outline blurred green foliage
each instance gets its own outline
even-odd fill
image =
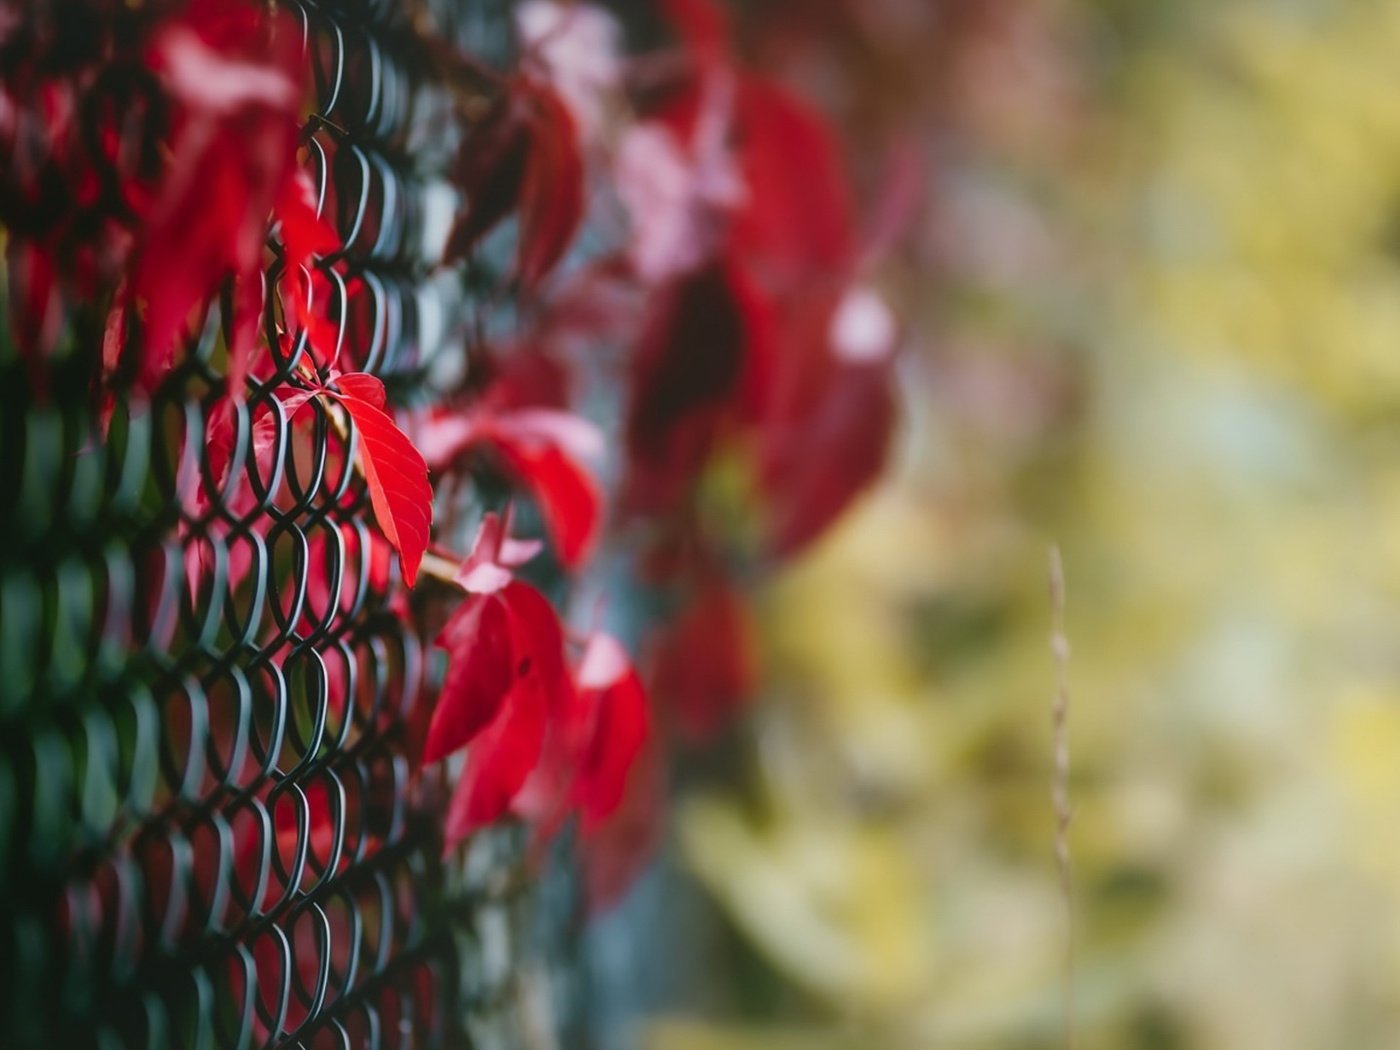
[[[1071,646],[1076,1023],[1079,1047],[1384,1048],[1400,1033],[1400,679],[1400,135],[1400,5],[1388,0],[1199,2],[1026,0],[952,47],[957,69],[929,70],[928,97],[907,102],[930,159],[934,197],[916,241],[887,279],[913,328],[905,376],[907,430],[891,477],[816,551],[765,594],[762,617],[771,687],[748,726],[759,759],[748,784],[691,799],[680,811],[678,837],[691,866],[755,949],[815,1007],[652,1029],[656,1048],[1062,1046],[1061,985],[1066,926],[1052,852],[1048,545],[1064,548]],[[864,45],[895,60],[918,49],[907,24],[883,44],[875,14]],[[837,84],[828,98],[879,88]]]

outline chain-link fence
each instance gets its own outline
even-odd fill
[[[275,391],[293,375],[306,340],[279,343],[271,298],[264,317],[275,368],[240,401],[228,397],[225,362],[232,312],[227,294],[210,304],[202,331],[155,393],[93,407],[87,357],[55,355],[38,398],[32,370],[7,351],[0,380],[0,486],[12,497],[0,529],[0,960],[4,1046],[536,1046],[562,1025],[558,977],[542,959],[567,942],[571,886],[567,872],[539,879],[524,872],[522,834],[509,827],[476,837],[464,856],[441,859],[441,771],[420,777],[415,765],[432,678],[423,640],[353,464],[354,428],[313,399],[291,418]],[[337,4],[288,3],[303,33],[317,101],[302,136],[308,173],[345,246],[323,264],[341,360],[385,379],[392,398],[421,400],[434,354],[461,325],[470,302],[462,281],[429,280],[435,180],[451,149],[450,104],[416,59],[413,4],[347,0]],[[507,43],[505,3],[446,0],[429,5],[432,25],[475,53],[498,55]],[[267,282],[276,282],[282,252],[274,236]],[[77,341],[100,345],[101,332],[77,331]]]

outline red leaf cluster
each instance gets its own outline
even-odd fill
[[[462,564],[455,580],[469,593],[440,632],[436,643],[449,653],[449,667],[429,726],[423,760],[434,763],[468,746],[467,762],[448,811],[446,837],[449,846],[511,811],[530,819],[547,834],[574,808],[582,814],[585,834],[601,825],[621,801],[630,767],[647,734],[648,715],[646,695],[621,646],[607,635],[594,635],[575,667],[568,666],[564,633],[553,607],[534,587],[513,579],[512,570],[535,553],[537,546],[509,539],[505,522],[490,513],[483,523],[473,552]]]
[[[443,554],[463,520],[456,496],[526,496],[538,511],[555,569],[580,573],[600,551],[664,593],[655,606],[670,611],[644,640],[648,677],[679,737],[704,741],[725,728],[758,679],[743,593],[730,564],[792,556],[825,530],[871,482],[883,465],[896,413],[890,384],[898,326],[867,282],[871,246],[862,245],[838,140],[820,115],[788,89],[732,59],[730,18],[715,0],[657,0],[680,45],[625,74],[619,56],[586,53],[621,36],[603,9],[545,12],[543,38],[525,40],[521,70],[494,72],[441,45],[423,55],[458,96],[460,144],[447,175],[461,198],[443,249],[443,268],[460,265],[496,230],[515,222],[513,335],[469,340],[456,383],[436,406],[391,408],[382,381],[367,372],[366,280],[325,215],[338,213],[333,177],[317,184],[296,161],[305,64],[300,28],[254,0],[158,0],[112,13],[98,0],[74,0],[98,28],[89,32],[0,0],[0,220],[6,227],[14,338],[37,368],[58,336],[69,299],[106,310],[100,391],[155,388],[178,362],[181,348],[215,297],[225,304],[226,388],[207,420],[205,470],[182,468],[177,491],[187,526],[185,570],[193,606],[210,587],[212,544],[237,533],[222,567],[229,588],[241,587],[267,524],[258,500],[283,501],[278,472],[307,438],[312,413],[333,430],[331,458],[364,483],[339,490],[346,508],[367,496],[376,528],[319,528],[308,538],[309,578],[299,616],[313,630],[358,602],[323,566],[352,555],[386,606],[407,617],[408,601],[389,570],[392,549],[409,588],[426,575],[445,585],[415,601],[419,622],[444,623],[435,642],[448,656],[440,692],[426,724],[422,760],[460,772],[445,819],[448,845],[509,813],[529,821],[543,838],[577,814],[595,900],[608,899],[655,841],[666,756],[641,677],[613,637],[570,635],[546,595],[515,574],[544,544],[511,538],[507,520],[488,513],[465,560]],[[717,464],[740,464],[759,527],[718,529],[699,512]],[[612,251],[552,280],[585,222],[602,234],[622,214]],[[618,208],[589,209],[589,179],[610,179]],[[298,818],[296,834],[322,849],[321,830]],[[350,672],[326,671],[341,707]],[[449,610],[436,601],[448,586],[464,593]]]

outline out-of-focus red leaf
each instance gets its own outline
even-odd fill
[[[468,596],[456,610],[435,643],[448,650],[450,663],[430,722],[423,757],[425,763],[435,762],[466,745],[495,718],[516,680],[510,622],[505,603],[494,594]]]
[[[770,551],[781,557],[790,556],[822,533],[879,474],[886,460],[896,414],[892,387],[893,323],[874,294],[857,288],[840,297],[822,295],[814,301],[804,300],[788,315],[770,397],[757,424],[756,443],[758,490],[764,506]]]
[[[60,299],[55,264],[51,253],[35,242],[11,238],[7,248],[6,268],[9,281],[9,304],[11,336],[22,356],[30,363],[32,372],[37,376],[41,371],[34,366],[51,348],[58,335],[60,320]]]
[[[528,125],[522,117],[519,103],[512,95],[502,98],[483,121],[471,130],[462,143],[452,173],[453,179],[466,196],[465,208],[457,216],[444,248],[444,263],[450,264],[464,258],[480,239],[514,210],[518,202],[531,146]]]
[[[518,442],[502,439],[496,442],[496,450],[511,472],[527,486],[537,501],[561,563],[567,569],[576,568],[588,559],[596,543],[602,525],[602,495],[593,476],[556,444]]]
[[[200,0],[154,37],[145,60],[162,78],[176,108],[168,162],[145,222],[131,273],[131,296],[144,307],[145,343],[138,378],[143,387],[152,388],[171,366],[176,344],[196,306],[204,302],[229,274],[251,281],[259,265],[267,219],[293,165],[304,68],[297,29],[287,15],[271,15],[252,4],[224,4]]]
[[[540,509],[562,565],[572,569],[586,561],[595,546],[602,524],[602,492],[591,471],[580,460],[597,457],[602,451],[602,437],[596,427],[580,417],[551,409],[523,409],[501,412],[484,409],[465,412],[443,412],[431,417],[419,427],[418,438],[426,460],[436,468],[446,466],[471,449],[487,449],[511,477],[530,492]]]
[[[630,771],[649,734],[649,705],[643,685],[619,641],[606,634],[596,634],[590,640],[578,668],[576,683],[581,701],[591,720],[589,739],[573,788],[573,800],[580,811],[584,835],[594,832],[617,808],[623,799]]]
[[[584,175],[576,122],[552,86],[527,76],[515,79],[489,115],[464,141],[452,176],[467,198],[466,207],[455,223],[444,252],[444,262],[451,263],[465,256],[477,241],[513,211],[518,210],[520,227],[517,266],[521,280],[528,286],[536,285],[560,261],[582,220],[584,201]]]
[[[714,63],[722,60],[728,51],[731,34],[729,17],[716,0],[660,0],[660,6],[680,37],[702,62]]]
[[[336,250],[340,245],[338,233],[319,215],[315,189],[307,172],[299,168],[290,178],[285,179],[274,206],[274,214],[280,224],[286,264],[290,267],[308,266],[313,258]]]
[[[749,618],[740,596],[720,575],[710,574],[680,614],[657,635],[650,674],[651,692],[660,706],[669,713],[677,729],[686,737],[697,742],[707,741],[724,728],[751,695],[757,676]]]
[[[733,233],[733,248],[768,288],[785,291],[811,284],[841,280],[853,261],[856,251],[852,200],[838,145],[823,117],[782,86],[753,74],[741,77],[736,107],[739,161],[748,195],[737,216]]]
[[[424,458],[389,416],[371,401],[343,393],[337,398],[352,418],[359,435],[358,458],[378,524],[400,556],[406,582],[413,587],[421,560],[429,542],[433,495]],[[341,376],[342,385],[347,377]]]
[[[620,802],[610,815],[583,837],[580,843],[588,909],[596,913],[616,904],[659,848],[664,832],[663,808],[666,791],[663,744],[655,733],[645,739],[634,760]]]
[[[626,427],[629,458],[628,503],[636,510],[653,511],[672,507],[699,474],[724,425],[741,403],[745,381],[757,382],[771,353],[772,322],[768,306],[738,268],[723,261],[692,274],[662,292],[633,355],[633,386]]]
[[[522,281],[528,286],[535,285],[554,268],[569,246],[581,222],[584,208],[584,174],[576,124],[568,108],[552,87],[531,81],[529,92],[532,105],[531,124],[531,143],[520,193],[520,237],[518,265]]]
[[[628,211],[630,222],[628,258],[637,276],[651,286],[685,274],[713,259],[728,239],[731,215],[748,197],[734,153],[731,131],[734,118],[735,76],[727,71],[706,76],[691,89],[674,94],[648,118],[627,129],[619,144],[615,168],[616,192]]]
[[[506,587],[512,581],[512,570],[527,562],[539,553],[542,546],[538,541],[522,541],[510,537],[509,515],[503,517],[494,513],[486,513],[470,554],[463,561],[454,579],[469,594],[485,594],[494,593]]]

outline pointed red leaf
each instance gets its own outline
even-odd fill
[[[504,816],[539,760],[545,733],[546,708],[544,695],[537,681],[528,678],[513,690],[507,702],[502,705],[496,717],[470,746],[465,770],[449,806],[445,831],[446,844],[450,847],[478,829]]]
[[[423,758],[424,763],[436,762],[470,742],[496,717],[514,682],[513,654],[510,625],[505,605],[495,595],[469,596],[456,611],[436,643],[448,649],[450,662],[430,723]]]
[[[580,810],[584,834],[594,831],[615,811],[625,795],[629,773],[649,734],[649,706],[643,685],[620,643],[609,635],[597,634],[591,638],[577,672],[577,686],[592,723],[590,737],[573,790],[573,800]]]
[[[345,395],[367,402],[381,411],[385,410],[387,399],[383,382],[377,377],[367,373],[344,373],[335,376],[335,382],[339,390]]]
[[[590,727],[589,710],[581,701],[565,663],[562,630],[556,611],[540,593],[524,584],[513,584],[505,595],[510,604],[521,649],[528,652],[530,672],[544,695],[549,716],[541,759],[511,805],[514,812],[532,822],[537,843],[547,842],[558,830],[569,813],[571,787],[585,748]]]
[[[413,587],[421,560],[429,542],[433,494],[423,457],[389,416],[371,402],[358,397],[342,394],[337,398],[350,415],[358,432],[358,458],[378,524],[386,537],[399,553],[406,582]]]

